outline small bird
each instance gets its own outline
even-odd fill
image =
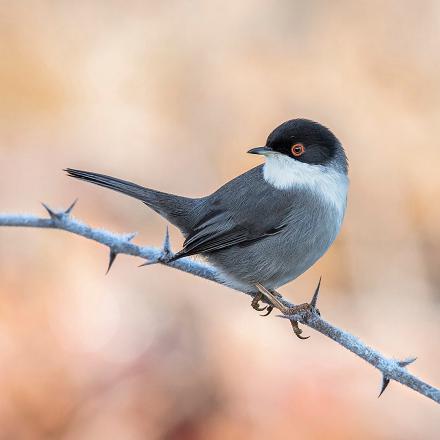
[[[339,233],[346,207],[349,181],[347,157],[340,142],[330,130],[317,122],[305,119],[294,119],[283,123],[271,132],[264,146],[253,148],[247,153],[265,156],[265,162],[228,182],[212,194],[201,198],[191,198],[165,193],[105,175],[69,168],[65,170],[70,176],[118,191],[141,201],[181,230],[185,238],[183,249],[171,257],[170,261],[198,254],[202,255],[224,275],[225,284],[250,294],[254,297],[252,307],[257,310],[266,310],[258,305],[265,291],[278,296],[276,289],[301,275],[315,263],[327,250]],[[267,308],[267,314],[274,308],[270,304]]]

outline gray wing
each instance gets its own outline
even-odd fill
[[[287,191],[278,191],[264,181],[262,173],[262,166],[253,169],[229,182],[213,194],[202,201],[200,208],[200,216],[190,233],[186,238],[183,249],[174,256],[173,260],[196,254],[213,252],[236,245],[245,245],[257,240],[280,233],[285,227],[284,223],[292,207],[292,201],[291,194]]]

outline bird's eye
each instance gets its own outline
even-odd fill
[[[291,151],[293,155],[293,156],[298,157],[304,154],[305,150],[304,145],[299,143],[296,143],[298,144],[294,144],[291,148]]]

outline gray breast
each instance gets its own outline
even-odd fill
[[[316,262],[325,252],[337,236],[341,222],[341,214],[334,205],[328,203],[314,192],[304,187],[291,190],[277,190],[267,183],[262,177],[261,167],[257,167],[244,175],[240,176],[205,200],[208,205],[228,204],[222,223],[239,222],[250,225],[283,225],[282,230],[278,233],[206,254],[207,259],[224,273],[228,284],[243,290],[254,292],[256,283],[260,283],[270,289],[275,289],[299,276]]]

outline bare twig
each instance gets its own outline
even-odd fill
[[[0,226],[47,228],[64,230],[100,243],[108,247],[110,255],[107,273],[111,268],[118,254],[125,254],[139,257],[147,261],[143,265],[159,263],[223,285],[228,285],[227,279],[212,266],[187,258],[170,262],[169,257],[173,255],[170,245],[169,235],[167,230],[162,249],[137,245],[131,242],[135,234],[120,235],[100,229],[91,227],[75,219],[71,215],[75,202],[65,211],[55,211],[43,204],[49,215],[49,218],[43,218],[31,215],[0,214]],[[440,404],[440,390],[424,382],[407,371],[405,367],[415,361],[415,358],[401,361],[387,358],[377,351],[369,347],[356,337],[336,327],[323,319],[316,310],[317,297],[319,289],[316,290],[310,308],[291,316],[282,315],[283,318],[302,323],[330,338],[339,344],[363,359],[380,371],[383,378],[380,396],[392,379],[420,393]],[[281,304],[289,308],[295,306],[283,298],[278,298]]]

